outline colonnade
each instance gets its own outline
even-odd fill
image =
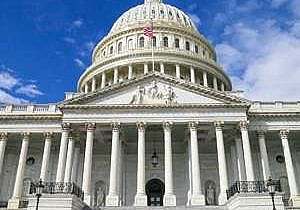
[[[188,77],[185,78],[185,74],[182,73],[183,66],[179,64],[168,64],[162,62],[156,63],[155,62],[155,66],[159,66],[158,71],[162,74],[167,74],[166,69],[166,65],[174,65],[174,74],[177,79],[183,79],[189,82],[197,84],[200,80],[202,86],[211,88],[218,91],[223,91],[227,90],[227,88],[223,81],[216,76],[204,70],[200,70],[202,75],[201,74],[201,78],[195,74],[199,72],[195,66],[185,66],[184,67],[189,69],[188,73]],[[116,67],[115,69],[103,71],[100,75],[95,76],[89,81],[84,84],[82,91],[85,93],[93,92],[98,89],[102,89],[109,85],[117,84],[121,81],[120,74],[119,75],[120,68]],[[131,64],[126,67],[127,69],[126,78],[121,78],[131,80],[135,76],[133,70],[134,72],[134,66],[139,64]],[[141,76],[143,74],[145,75],[149,73],[149,69],[153,70],[152,69],[152,63],[150,69],[148,62],[143,64],[143,72],[140,72]],[[108,72],[112,72],[112,79],[108,82],[107,76]],[[209,83],[208,75],[212,75],[212,81],[213,82]]]
[[[201,183],[198,144],[198,122],[188,122],[190,136],[189,137],[190,176],[191,180],[190,199],[190,204],[194,206],[205,205],[205,197],[201,190]],[[62,124],[62,130],[59,155],[56,177],[56,182],[71,182],[73,161],[75,155],[78,155],[79,151],[74,148],[74,139],[70,136],[71,128],[70,124]],[[118,181],[120,162],[120,135],[121,123],[112,123],[112,137],[111,160],[110,171],[109,192],[105,202],[107,206],[120,206]],[[164,135],[164,159],[165,185],[164,206],[176,206],[176,198],[173,180],[172,145],[172,136],[173,122],[164,122],[162,124]],[[248,132],[247,122],[241,122],[239,125],[241,138],[236,138],[237,157],[240,180],[255,181],[252,156]],[[137,142],[138,146],[137,183],[135,202],[135,206],[147,206],[147,198],[145,190],[145,142],[146,124],[142,122],[137,122],[137,129],[138,137]],[[96,124],[90,123],[86,125],[86,135],[82,185],[85,202],[91,206],[92,186],[91,180],[92,166],[93,146]],[[215,122],[215,128],[220,184],[219,205],[223,205],[227,200],[226,190],[228,189],[228,179],[223,132],[223,122]],[[17,170],[13,193],[12,200],[20,199],[22,195],[23,183],[28,149],[30,138],[30,133],[22,133],[22,143]],[[288,179],[290,188],[291,196],[297,196],[299,192],[297,187],[295,174],[288,138],[289,130],[281,130],[279,134],[281,139],[285,160]],[[270,171],[265,139],[265,132],[259,130],[258,135],[259,145],[261,156],[263,174],[265,181],[270,175]],[[46,172],[49,166],[49,160],[51,148],[52,136],[51,132],[44,135],[45,140],[40,177],[43,181],[46,181]],[[0,176],[3,163],[5,150],[8,138],[7,133],[1,133],[0,138]]]

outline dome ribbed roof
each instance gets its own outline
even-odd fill
[[[165,25],[163,24],[172,25],[178,27],[183,27],[187,29],[191,30],[195,32],[198,32],[197,28],[189,16],[179,9],[173,6],[162,3],[162,0],[145,0],[144,4],[139,5],[130,9],[121,15],[118,19],[114,24],[110,32],[112,34],[138,24],[145,24],[145,22],[149,22],[152,17],[154,24]]]

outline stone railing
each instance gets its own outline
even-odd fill
[[[59,114],[61,113],[57,106],[58,105],[49,104],[51,105],[0,105],[0,114],[41,114],[51,114],[56,113],[54,114]]]
[[[265,181],[236,181],[227,191],[227,197],[228,199],[236,194],[245,193],[268,193],[267,182]],[[275,186],[276,192],[282,192],[281,185],[279,180],[272,180],[275,182]]]
[[[250,108],[249,112],[261,113],[268,112],[278,112],[282,113],[287,112],[300,112],[300,101],[298,102],[253,102]]]
[[[84,194],[81,188],[79,187],[74,183],[70,182],[66,183],[62,182],[45,182],[43,183],[44,187],[42,191],[42,194],[69,194],[74,195],[81,199],[83,202],[84,196]],[[36,185],[35,183],[31,183],[30,190],[29,194],[35,194],[36,190]]]

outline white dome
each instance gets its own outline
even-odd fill
[[[154,23],[160,25],[165,24],[172,25],[176,27],[182,27],[187,28],[195,32],[198,32],[197,28],[189,16],[179,9],[173,6],[162,3],[162,0],[145,0],[144,4],[131,8],[120,16],[111,29],[110,34],[118,32],[133,25],[142,24],[151,20],[152,17]]]

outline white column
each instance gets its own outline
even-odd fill
[[[213,86],[215,90],[218,90],[218,82],[216,77],[214,75],[213,80]]]
[[[119,73],[118,68],[115,68],[114,70],[114,74],[113,83],[116,84],[118,83],[118,78],[119,80],[118,75],[118,71]]]
[[[148,74],[149,70],[148,64],[146,62],[144,65],[144,74]]]
[[[208,85],[207,72],[205,71],[203,71],[203,86],[208,87]]]
[[[225,86],[223,82],[221,84],[221,91],[225,91]]]
[[[74,139],[70,136],[69,135],[68,142],[68,147],[66,163],[64,178],[64,182],[66,183],[71,182],[72,168],[73,163],[74,147],[74,143],[75,145]]]
[[[195,70],[193,66],[191,66],[190,69],[191,82],[194,83],[196,83],[195,74]]]
[[[290,149],[289,144],[288,137],[289,131],[287,130],[281,130],[280,133],[282,144],[285,160],[286,168],[288,179],[290,189],[291,197],[292,201],[293,199],[293,198],[298,196],[298,190],[297,185],[294,168],[292,158]]]
[[[88,84],[87,82],[84,86],[84,92],[87,93],[88,93]]]
[[[96,79],[94,76],[92,79],[92,91],[93,93],[96,89]]]
[[[240,137],[236,137],[235,140],[236,149],[237,155],[237,161],[238,171],[239,181],[246,181],[247,179],[245,165],[243,150],[242,141]]]
[[[104,87],[105,89],[106,83],[106,73],[104,72],[102,72],[101,85],[102,90]]]
[[[80,162],[79,164],[80,154],[80,148],[76,147],[74,150],[74,159],[72,168],[72,172],[71,181],[74,183],[78,184],[78,172],[79,166]]]
[[[269,165],[268,153],[267,151],[265,139],[265,132],[263,131],[259,131],[258,133],[258,137],[260,152],[261,161],[263,172],[263,177],[265,181],[268,180],[271,175]]]
[[[16,177],[13,194],[13,198],[21,198],[22,194],[23,186],[23,182],[26,166],[26,162],[28,150],[29,140],[29,134],[27,133],[23,133],[23,138],[22,143],[21,150],[19,158],[18,168],[17,170]]]
[[[180,71],[180,65],[178,64],[176,64],[176,78],[180,79],[181,74]]]
[[[59,155],[57,171],[56,180],[56,182],[63,182],[64,176],[65,167],[66,161],[67,148],[69,132],[70,132],[70,124],[66,123],[65,123],[63,124],[62,125],[62,131],[61,138]]]
[[[244,155],[245,165],[247,181],[255,181],[255,179],[253,167],[252,155],[251,151],[251,147],[248,134],[248,122],[244,121],[242,122],[240,122],[240,126],[241,132],[242,140]]]
[[[187,198],[188,202],[187,200],[187,206],[190,206],[191,204],[191,197],[193,193],[192,188],[193,184],[192,179],[192,167],[191,152],[191,141],[187,139],[188,143],[188,167],[189,183],[189,188]]]
[[[132,79],[133,73],[133,69],[132,65],[129,65],[128,68],[128,78],[129,80]]]
[[[145,190],[145,124],[141,122],[139,122],[138,124],[137,122],[138,136],[138,154],[137,173],[137,192],[135,198],[135,206],[147,206],[147,198]]]
[[[163,74],[165,73],[164,63],[162,61],[160,64],[160,73]]]
[[[5,152],[7,141],[8,137],[7,133],[0,133],[0,177],[1,177],[3,165]]]
[[[91,206],[92,202],[91,198],[92,196],[91,182],[92,176],[92,164],[93,148],[94,134],[96,127],[97,126],[93,123],[88,123],[86,126],[86,138],[85,153],[84,160],[82,185],[82,189],[84,193],[84,199],[85,203]]]
[[[199,158],[198,147],[198,140],[197,131],[198,125],[196,122],[193,122],[189,123],[190,134],[191,148],[192,176],[192,185],[193,183],[192,190],[191,206],[196,206],[205,205],[205,196],[202,194],[201,189],[200,170]]]
[[[164,201],[163,199],[164,206],[176,206],[176,197],[174,193],[173,180],[172,158],[172,139],[171,137],[172,123],[168,122],[166,122],[163,124],[164,132],[164,139],[165,143],[164,147],[165,157],[164,159],[165,163],[165,190]]]
[[[53,134],[51,133],[46,133],[44,134],[45,140],[43,155],[41,170],[40,174],[40,178],[42,181],[46,181],[46,177],[48,168],[48,166],[50,159],[51,148],[52,138]]]
[[[110,180],[109,191],[108,195],[106,199],[106,206],[113,206],[115,207],[119,205],[119,196],[117,192],[117,180],[118,174],[117,176],[118,168],[118,156],[120,141],[119,143],[120,127],[120,123],[113,123],[112,126],[112,140],[111,157],[110,176]]]
[[[215,123],[216,139],[217,147],[218,159],[219,173],[220,185],[219,204],[219,205],[223,205],[226,203],[227,199],[227,195],[226,190],[228,189],[228,185],[227,168],[225,152],[223,134],[222,128],[223,124],[221,122],[217,122]]]

